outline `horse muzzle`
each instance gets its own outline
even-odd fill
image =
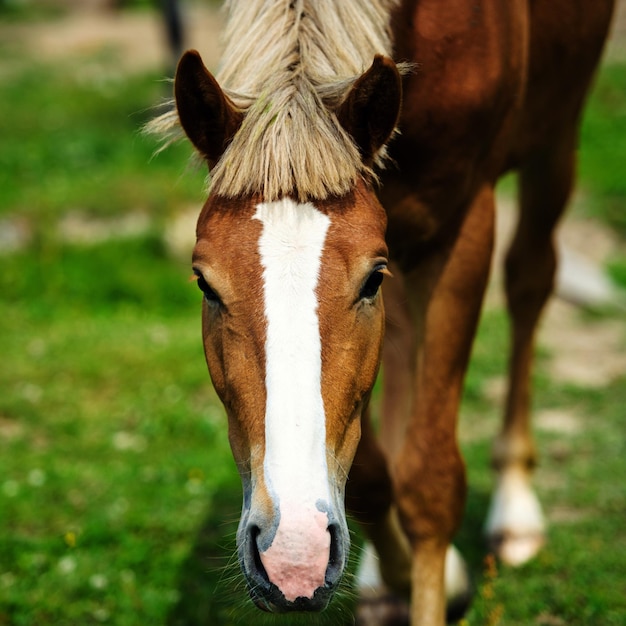
[[[326,503],[318,503],[314,506],[280,506],[270,516],[251,513],[242,516],[237,538],[240,563],[247,582],[250,595],[257,607],[268,612],[281,613],[296,611],[309,612],[321,611],[326,608],[339,584],[344,570],[349,549],[349,536],[343,512],[338,516]]]

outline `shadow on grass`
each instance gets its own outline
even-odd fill
[[[211,510],[207,514],[196,536],[193,546],[180,571],[178,584],[179,600],[170,613],[167,620],[168,626],[199,626],[211,624],[224,624],[233,623],[227,618],[234,599],[233,591],[228,589],[234,587],[228,581],[235,573],[236,560],[233,556],[235,549],[235,535],[240,505],[237,485],[233,483],[220,485],[220,489],[214,495]]]

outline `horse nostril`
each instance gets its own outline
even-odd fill
[[[344,567],[344,558],[345,554],[341,539],[341,529],[338,523],[333,523],[328,526],[328,531],[330,535],[330,545],[329,560],[326,572],[325,579],[326,585],[330,587],[336,586],[343,573]]]
[[[251,525],[249,528],[249,553],[250,559],[254,567],[254,577],[258,579],[256,583],[261,582],[267,586],[270,584],[269,577],[260,557],[260,552],[258,544],[258,538],[261,531],[259,527],[255,525]]]

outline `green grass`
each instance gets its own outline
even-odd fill
[[[132,210],[149,209],[151,216],[167,216],[183,203],[199,203],[202,196],[204,172],[183,176],[191,151],[187,145],[176,146],[153,159],[155,142],[141,135],[141,126],[154,115],[154,106],[172,90],[157,74],[130,78],[118,73],[106,58],[83,64],[80,69],[29,65],[9,80],[0,81],[0,135],[3,139],[0,154],[0,214],[25,214],[38,222],[56,219],[70,209],[96,215],[118,215]]]
[[[589,102],[581,132],[580,169],[581,180],[593,199],[589,204],[589,209],[592,216],[600,218],[618,230],[622,236],[626,236],[626,178],[623,174],[623,165],[626,161],[626,85],[626,64],[613,64],[603,68]]]
[[[470,562],[478,584],[478,594],[466,620],[470,625],[495,624],[507,625],[528,624],[621,625],[626,623],[626,597],[623,592],[623,581],[626,574],[626,530],[623,521],[626,510],[626,494],[623,489],[623,479],[626,475],[626,439],[623,434],[623,407],[626,400],[626,382],[624,378],[603,389],[586,389],[556,383],[547,377],[540,357],[536,381],[536,409],[566,408],[581,417],[582,427],[580,433],[555,433],[538,430],[536,434],[540,459],[536,482],[537,489],[549,520],[548,543],[538,558],[520,569],[487,567],[484,548],[477,540],[481,533],[492,482],[488,468],[491,437],[472,435],[473,423],[484,433],[486,423],[495,434],[499,423],[499,411],[476,390],[478,383],[492,377],[494,364],[504,365],[501,349],[506,323],[502,311],[488,311],[483,317],[468,378],[468,392],[465,397],[462,431],[470,435],[463,444],[470,485],[466,519],[460,532],[458,544]]]
[[[32,265],[33,273],[2,287],[14,295],[0,303],[0,342],[7,357],[0,366],[3,392],[0,409],[0,624],[79,624],[114,616],[114,624],[158,623],[177,597],[177,573],[205,508],[211,505],[212,491],[234,471],[225,445],[212,445],[223,437],[223,419],[206,375],[199,338],[198,299],[181,268],[166,260],[152,240],[123,245],[113,244],[87,250],[62,249],[55,263],[26,257],[1,260],[3,278]],[[140,285],[135,293],[129,285]]]
[[[234,537],[240,505],[240,487],[227,442],[225,419],[206,372],[200,337],[200,293],[188,280],[190,264],[169,257],[160,237],[165,219],[184,205],[201,204],[204,173],[187,172],[188,147],[180,146],[151,160],[154,146],[138,132],[166,88],[154,74],[127,79],[107,58],[80,60],[65,68],[27,61],[3,44],[0,100],[0,218],[25,218],[34,232],[27,250],[0,256],[0,598],[0,626],[169,624],[190,626],[265,623],[349,624],[353,597],[347,589],[331,612],[318,618],[264,618],[248,603],[234,554]],[[539,432],[539,494],[552,518],[548,545],[539,558],[519,571],[486,563],[481,534],[492,478],[488,468],[490,435],[498,427],[498,408],[484,395],[484,381],[501,373],[505,365],[506,321],[502,311],[488,311],[484,317],[467,382],[462,418],[470,485],[467,513],[458,541],[474,573],[478,594],[466,620],[469,625],[626,625],[626,495],[626,463],[623,410],[626,403],[625,379],[599,390],[558,384],[547,377],[545,350],[540,353],[535,407],[564,407],[583,417],[584,430],[568,435]],[[583,208],[623,234],[626,191],[619,163],[624,163],[625,66],[612,66],[601,74],[582,133],[582,183],[590,200]],[[69,210],[104,217],[121,215],[144,209],[153,219],[153,227],[143,236],[89,246],[70,245],[55,238],[56,224]],[[610,268],[616,279],[626,285],[625,258],[616,258]]]

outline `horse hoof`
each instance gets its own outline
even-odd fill
[[[446,555],[445,576],[446,600],[446,613],[447,623],[455,623],[463,617],[467,611],[473,598],[474,590],[469,571],[463,558],[454,545],[449,545]]]
[[[498,558],[507,565],[519,566],[527,562],[539,552],[545,541],[545,522],[540,503],[530,484],[530,478],[527,472],[516,468],[509,468],[500,475],[497,487],[493,495],[485,527],[489,545]]]
[[[506,533],[498,535],[492,536],[489,542],[492,550],[501,562],[514,567],[518,567],[529,561],[536,556],[543,546],[545,542],[545,536],[541,533],[531,533],[523,534]]]

